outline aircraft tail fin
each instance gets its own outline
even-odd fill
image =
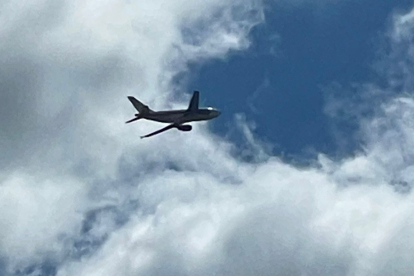
[[[199,91],[194,91],[194,92],[189,104],[188,111],[197,111],[199,108]]]
[[[128,98],[132,104],[140,114],[144,114],[149,112],[150,111],[149,107],[141,102],[135,98],[131,96],[128,96]]]

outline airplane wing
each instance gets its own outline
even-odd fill
[[[194,91],[194,92],[189,104],[188,111],[197,111],[199,107],[199,91]]]
[[[153,136],[173,128],[177,127],[176,124],[171,124],[163,128],[151,133],[140,137],[141,139]]]

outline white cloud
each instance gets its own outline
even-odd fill
[[[28,257],[33,261],[41,261],[45,254],[53,252],[62,252],[62,245],[58,239],[63,233],[73,235],[79,230],[85,206],[82,200],[85,196],[85,185],[76,180],[65,177],[48,175],[32,176],[18,170],[2,181],[0,188],[1,221],[0,226],[0,244],[2,257],[7,258],[11,266],[25,265]]]
[[[132,94],[156,108],[184,104],[185,99],[171,82],[173,76],[186,70],[187,62],[215,58],[225,58],[229,51],[244,49],[249,45],[248,34],[252,27],[263,20],[260,1],[149,1],[124,2],[108,1],[34,2],[29,6],[20,1],[6,2],[7,15],[0,30],[0,64],[0,70],[2,123],[1,164],[12,163],[0,170],[0,255],[5,261],[9,274],[34,264],[38,269],[43,261],[52,259],[60,275],[348,275],[388,275],[394,272],[406,275],[414,271],[410,257],[413,242],[412,235],[413,197],[412,193],[397,193],[391,184],[412,182],[411,158],[414,100],[402,97],[385,103],[376,117],[362,125],[367,149],[358,156],[338,161],[321,156],[317,167],[297,168],[267,154],[242,120],[238,121],[252,150],[260,159],[248,164],[234,156],[232,144],[210,133],[204,124],[198,124],[190,134],[172,131],[148,140],[138,140],[139,135],[158,126],[144,121],[126,127],[123,123],[134,111],[124,96]],[[397,31],[402,21],[407,25],[407,15],[395,18]],[[81,253],[74,240],[85,244],[87,253]],[[89,239],[98,244],[88,246]]]
[[[37,264],[44,259],[52,259],[59,265],[73,249],[70,240],[82,239],[84,234],[80,228],[88,222],[82,221],[89,210],[114,206],[122,212],[130,212],[126,205],[137,200],[134,196],[135,184],[121,172],[130,173],[131,178],[136,177],[131,171],[152,170],[151,163],[158,172],[174,161],[184,160],[181,166],[192,169],[200,164],[208,164],[213,156],[206,160],[186,159],[184,155],[159,147],[159,141],[136,142],[138,136],[149,129],[147,122],[126,127],[123,123],[135,111],[125,97],[131,93],[156,108],[169,105],[175,95],[171,92],[179,89],[170,86],[171,77],[185,69],[186,61],[225,56],[229,50],[244,49],[248,44],[247,35],[251,27],[261,21],[261,4],[252,2],[194,1],[142,1],[130,2],[108,1],[38,1],[28,4],[24,1],[3,2],[2,6],[0,54],[1,118],[0,158],[2,179],[0,189],[3,206],[0,218],[3,222],[0,254],[5,259],[9,273]],[[101,222],[93,224],[91,235],[102,237],[119,227],[112,216],[100,216]],[[181,31],[184,26],[201,30],[198,42],[188,41]],[[180,139],[175,138],[173,145],[183,146]],[[164,141],[174,136],[166,134]],[[229,169],[224,166],[221,171],[225,172]]]

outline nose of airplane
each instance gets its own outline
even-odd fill
[[[213,110],[216,111],[214,113],[215,117],[217,117],[222,113],[220,111],[216,109],[217,110]]]

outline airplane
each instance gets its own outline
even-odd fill
[[[165,123],[170,123],[169,125],[163,128],[151,133],[140,137],[141,139],[153,136],[173,128],[176,128],[181,131],[192,131],[192,126],[184,123],[196,121],[210,120],[219,116],[221,113],[219,110],[211,107],[205,108],[199,108],[199,91],[194,91],[194,92],[187,109],[178,110],[162,111],[155,111],[151,110],[148,106],[144,104],[132,96],[128,96],[128,98],[132,104],[138,111],[134,118],[127,121],[124,123],[130,123],[136,121],[140,119],[145,119]]]

